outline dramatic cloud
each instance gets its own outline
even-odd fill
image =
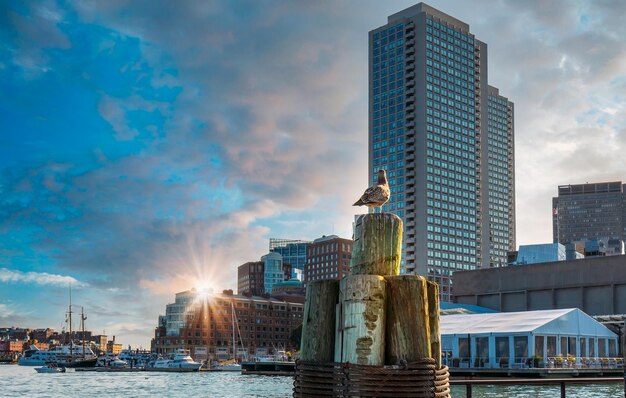
[[[331,232],[349,238],[355,209],[350,205],[367,185],[367,31],[384,24],[387,16],[415,3],[362,1],[318,2],[163,1],[106,1],[1,3],[0,10],[0,200],[0,268],[19,275],[71,275],[91,287],[82,291],[84,305],[99,315],[94,325],[146,344],[145,325],[153,325],[174,293],[197,284],[210,284],[217,290],[236,287],[236,266],[265,254],[269,237],[312,239]],[[550,200],[559,184],[623,179],[626,126],[626,8],[617,1],[472,1],[434,1],[430,4],[468,23],[478,38],[489,45],[489,82],[515,103],[518,244],[551,242]],[[0,298],[23,295],[13,283],[1,279]],[[62,293],[53,291],[60,314],[66,300]]]

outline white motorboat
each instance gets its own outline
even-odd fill
[[[180,349],[170,355],[170,359],[166,359],[160,358],[153,362],[146,370],[157,371],[186,372],[193,371],[198,371],[202,364],[194,361],[189,355],[189,351]]]
[[[49,363],[48,365],[40,367],[41,368],[35,368],[35,370],[39,373],[65,373],[66,371],[67,370],[63,367],[59,367],[56,363]]]
[[[242,368],[241,364],[238,363],[234,361],[228,361],[226,362],[217,364],[217,365],[211,367],[210,370],[221,371],[228,371],[241,372]]]

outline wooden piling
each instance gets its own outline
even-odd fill
[[[385,361],[387,365],[396,365],[402,361],[411,362],[431,357],[431,342],[429,322],[429,304],[427,283],[425,278],[417,275],[402,275],[385,277],[387,287],[386,320],[386,336]]]
[[[301,344],[301,359],[308,361],[330,362],[334,360],[335,340],[335,313],[338,300],[339,286],[339,280],[320,280],[309,283],[307,287],[303,321]]]
[[[340,362],[348,362],[363,365],[369,365],[380,366],[384,365],[385,341],[385,305],[386,287],[384,277],[377,275],[350,275],[340,281],[340,294],[343,298],[341,305],[342,315],[341,325],[338,329],[336,338],[342,342]]]
[[[428,307],[429,315],[429,321],[431,353],[431,357],[435,360],[437,369],[441,368],[441,343],[440,324],[439,291],[438,285],[434,282],[428,281],[427,284]]]
[[[350,268],[350,275],[399,275],[401,256],[402,234],[402,221],[397,215],[386,213],[361,215],[355,223],[354,240]]]

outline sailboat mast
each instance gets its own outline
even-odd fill
[[[71,293],[71,283],[70,281],[69,288],[69,335],[70,355],[70,360],[74,359],[73,358],[73,354],[72,333],[72,314]]]
[[[86,318],[85,319],[84,313],[84,309],[81,305],[81,315],[82,335],[82,344],[83,356],[83,360],[85,360],[85,326],[84,322]]]
[[[232,329],[233,349],[233,356],[236,362],[237,358],[236,348],[235,331],[235,316],[234,305],[232,301],[231,302],[231,311],[232,325]]]

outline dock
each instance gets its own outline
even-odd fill
[[[279,361],[275,362],[245,362],[241,363],[242,369],[241,374],[250,375],[254,374],[259,375],[270,375],[289,376],[293,376],[295,372],[295,362],[282,362]]]

